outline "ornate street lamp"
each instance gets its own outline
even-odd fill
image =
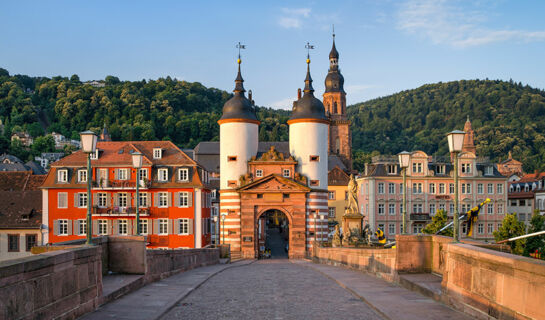
[[[407,192],[406,181],[406,171],[409,166],[411,153],[406,151],[401,151],[398,155],[399,164],[402,170],[403,182],[403,199],[402,226],[402,234],[407,234],[407,225],[406,227],[407,219],[407,203],[406,205],[407,200],[406,196]]]
[[[447,134],[449,150],[453,157],[454,173],[455,195],[455,208],[453,220],[453,237],[455,242],[459,241],[459,201],[458,168],[458,155],[462,150],[463,143],[465,132],[459,130],[455,130]]]
[[[225,213],[221,213],[221,218],[223,225],[222,229],[223,239],[223,244],[225,244],[225,221],[227,213],[223,212]]]
[[[82,151],[87,154],[87,209],[86,232],[86,237],[87,235],[86,244],[88,245],[92,245],[92,224],[91,201],[91,182],[92,178],[91,163],[91,154],[96,152],[97,137],[95,133],[88,130],[80,133],[81,144],[82,146]]]
[[[215,225],[214,232],[216,233],[214,238],[215,240],[215,245],[218,246],[219,238],[220,227],[218,221],[218,216],[214,216],[213,219]]]
[[[142,153],[138,152],[134,152],[133,154],[132,152],[132,159],[133,167],[136,168],[136,230],[137,230],[135,234],[140,235],[141,231],[140,220],[139,211],[140,193],[139,195],[140,174],[140,170],[142,166],[142,161],[143,157]]]

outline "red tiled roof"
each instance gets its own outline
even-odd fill
[[[515,183],[534,182],[539,180],[545,178],[545,172],[535,172],[537,173],[527,174],[523,175],[519,181],[515,181],[514,183]]]
[[[23,191],[38,190],[38,189],[46,178],[46,175],[33,175],[31,171],[21,171],[17,172],[0,172],[0,191]]]
[[[0,229],[19,228],[30,229],[40,228],[42,217],[42,192],[38,190],[31,191],[4,191],[0,192]]]

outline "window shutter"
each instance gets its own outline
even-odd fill
[[[181,203],[180,205],[180,192],[175,192],[174,195],[174,206],[176,207],[180,207]]]
[[[53,231],[54,235],[59,235],[59,222],[58,220],[54,220],[53,223]]]
[[[159,207],[159,193],[157,192],[155,193],[154,194],[154,203],[153,203],[155,207]]]
[[[113,195],[114,199],[114,206],[119,206],[118,195],[118,193],[114,193]]]
[[[118,231],[118,220],[114,220],[113,223],[113,235],[117,235],[119,234]]]
[[[172,176],[173,168],[171,167],[167,167],[167,177],[166,181],[172,181]]]
[[[98,206],[98,193],[94,193],[96,194],[92,194],[93,206]]]
[[[132,202],[133,198],[133,194],[132,193],[128,193],[127,196],[127,205],[128,207],[132,207],[133,206]]]
[[[172,206],[172,192],[167,192],[167,206],[170,207]]]
[[[152,200],[151,193],[148,193],[146,194],[147,198],[147,206],[145,207],[152,207],[151,198]]]
[[[92,223],[92,234],[94,235],[98,235],[98,220],[94,220]]]
[[[68,220],[67,226],[68,232],[67,234],[70,235],[72,235],[73,229],[73,225],[72,220]]]
[[[193,168],[189,167],[187,168],[188,172],[188,181],[192,181]]]
[[[128,169],[126,170],[127,172],[127,180],[130,180],[132,175],[132,169]]]
[[[117,180],[118,180],[119,176],[119,169],[115,169],[114,172],[114,179]]]
[[[108,235],[112,234],[112,220],[107,220],[107,230],[106,234]]]
[[[155,219],[154,221],[153,219],[153,234],[159,234],[159,219]]]
[[[136,219],[132,220],[128,220],[127,223],[127,233],[128,235],[132,235],[133,233],[133,225],[136,220]]]
[[[189,234],[193,234],[193,219],[188,219],[188,232]]]
[[[169,234],[172,234],[173,232],[173,224],[172,226],[173,219],[168,219],[168,229],[167,229]]]
[[[180,220],[182,219],[175,219],[174,222],[174,234],[180,234]]]
[[[193,205],[193,194],[195,193],[189,192],[188,193],[188,207],[192,207]]]
[[[74,196],[74,207],[77,208],[79,207],[79,193],[75,193]]]
[[[80,227],[80,222],[79,220],[75,220],[74,222],[74,226],[75,232],[74,230],[74,235],[80,235],[80,231],[79,233]]]
[[[106,196],[106,205],[107,207],[111,207],[111,200],[112,194],[108,193]]]

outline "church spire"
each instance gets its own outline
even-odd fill
[[[307,48],[307,57],[306,61],[307,65],[307,72],[305,80],[305,86],[303,91],[306,93],[313,93],[314,91],[313,87],[312,86],[312,81],[313,81],[310,74],[310,61],[311,63],[310,56],[310,50],[315,48],[312,44],[311,46],[307,41],[305,48]]]
[[[476,154],[476,148],[474,144],[474,133],[468,114],[464,127],[464,132],[465,132],[463,145],[462,150],[464,152],[471,152],[475,154]]]
[[[241,62],[241,58],[240,51],[241,49],[245,49],[245,45],[243,45],[239,42],[236,47],[239,49],[238,57],[237,61],[238,67],[238,72],[237,76],[235,80],[235,88],[233,92],[237,93],[241,93],[245,92],[245,90],[243,86],[244,81],[241,75],[241,66],[240,68]]]

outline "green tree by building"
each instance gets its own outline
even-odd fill
[[[517,219],[516,213],[511,214],[507,214],[503,220],[501,226],[498,230],[493,232],[496,242],[518,236],[526,234],[525,229],[525,224]],[[509,242],[512,250],[512,253],[521,255],[524,251],[524,247],[527,239],[521,239],[513,241]]]
[[[528,257],[531,253],[535,253],[537,251],[543,255],[545,255],[545,234],[543,235],[535,236],[527,238],[526,243],[524,249],[524,255]],[[531,233],[537,232],[545,230],[545,216],[540,215],[538,210],[536,210],[533,215],[530,222],[530,227],[528,232]]]
[[[438,210],[436,214],[432,217],[432,222],[425,226],[425,227],[422,231],[423,233],[430,234],[435,234],[445,226],[446,226],[448,222],[448,218],[447,214],[445,210]],[[440,233],[439,232],[440,235],[449,236],[453,236],[453,231],[452,227],[451,227],[444,230]]]

